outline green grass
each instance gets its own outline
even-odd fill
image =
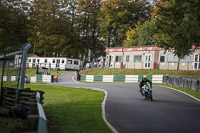
[[[85,75],[150,75],[161,74],[166,75],[164,74],[169,75],[176,75],[188,77],[195,77],[200,78],[200,71],[177,71],[169,70],[171,71],[167,70],[147,70],[141,69],[143,70],[129,69],[104,69],[96,68],[98,69],[94,68],[96,69],[90,69],[81,71],[80,74]]]
[[[36,72],[36,69],[28,68],[26,70],[26,76],[29,77],[34,77]],[[58,70],[59,74],[61,74],[67,72],[73,72],[71,71]],[[55,75],[57,71],[52,69],[50,72],[51,72],[51,75]]]
[[[102,117],[102,113],[101,104],[103,100],[104,96],[103,92],[96,91],[80,88],[61,87],[57,86],[35,85],[27,85],[24,87],[29,87],[33,90],[42,90],[45,92],[44,97],[44,105],[43,105],[48,121],[48,130],[50,130],[50,132],[65,133],[65,132],[74,133],[82,132],[83,133],[108,133],[112,132],[110,130],[104,122]]]
[[[6,117],[0,117],[0,132],[3,133],[20,133],[20,129],[21,130],[23,125],[23,121],[19,119],[10,118]]]

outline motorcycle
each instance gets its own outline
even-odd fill
[[[141,93],[143,97],[144,95],[145,99],[152,101],[153,101],[152,90],[152,88],[147,84],[146,84],[142,87],[143,89]]]

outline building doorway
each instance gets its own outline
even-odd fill
[[[151,67],[151,54],[146,54],[145,57],[144,68],[146,69],[150,69]]]

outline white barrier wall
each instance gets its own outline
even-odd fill
[[[94,75],[86,75],[86,82],[93,82],[94,80]]]
[[[51,83],[51,75],[42,75],[42,82]]]
[[[114,75],[103,75],[103,81],[101,82],[113,82]]]
[[[152,83],[163,83],[163,75],[152,75]]]
[[[11,81],[16,81],[16,76],[11,76]]]
[[[30,77],[30,82],[36,82],[36,77]]]
[[[138,82],[138,75],[125,75],[125,82]]]
[[[86,77],[81,81],[91,82],[95,82],[94,80],[95,78],[99,78],[99,76],[102,76],[102,80],[101,78],[97,81],[100,82],[121,82],[138,83],[139,81],[140,79],[141,81],[141,75],[83,75]],[[152,77],[150,76],[152,78],[148,79],[151,80],[153,84],[154,83],[163,83],[163,75],[152,75]]]

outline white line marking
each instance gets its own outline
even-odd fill
[[[83,84],[82,83],[77,81],[78,80],[73,79],[76,77],[72,76],[72,80],[77,83],[79,84]]]
[[[107,91],[103,90],[105,94],[104,99],[102,103],[102,112],[103,118],[108,127],[115,133],[119,133],[113,128],[115,127],[112,127],[112,126],[107,120],[105,116],[105,103],[107,99]]]

